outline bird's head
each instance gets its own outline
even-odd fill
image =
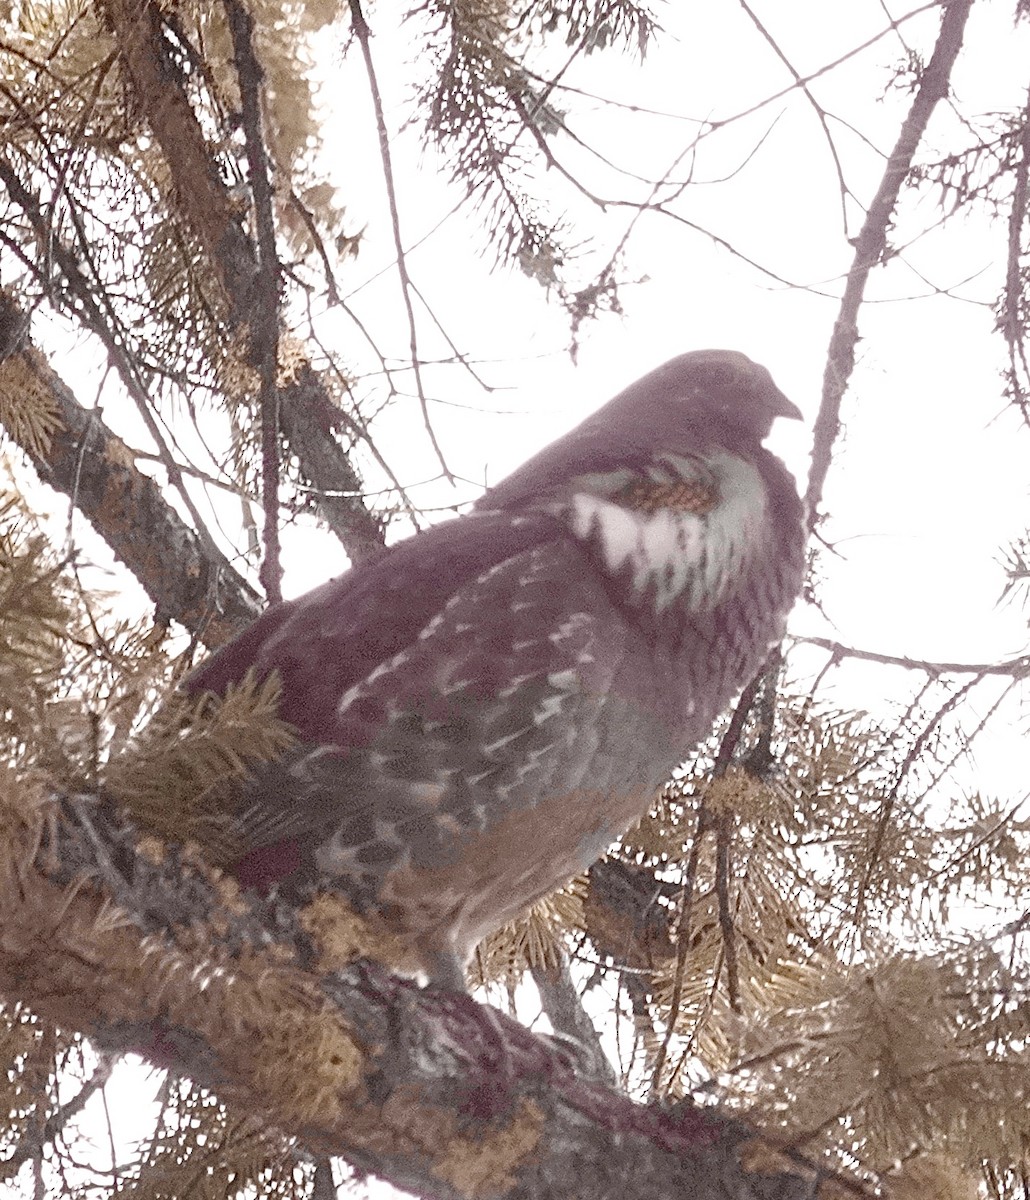
[[[504,506],[528,501],[570,476],[648,461],[657,453],[705,454],[706,450],[727,450],[753,460],[777,417],[800,419],[802,414],[775,384],[768,370],[736,350],[710,349],[689,352],[670,360],[626,388],[570,432],[523,465],[484,496],[476,507]]]
[[[625,389],[580,427],[598,435],[606,430],[610,438],[628,435],[634,444],[646,447],[687,436],[693,446],[706,439],[731,448],[748,446],[764,441],[777,417],[801,419],[802,414],[776,385],[767,369],[736,350],[710,349],[689,352],[670,360]]]

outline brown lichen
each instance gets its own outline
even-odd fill
[[[299,923],[314,943],[319,971],[325,973],[341,970],[360,958],[376,961],[399,973],[410,975],[418,974],[420,961],[409,943],[374,920],[358,914],[343,896],[333,893],[320,893],[299,912]]]
[[[380,1107],[364,1109],[360,1122],[361,1145],[382,1154],[417,1154],[429,1156],[433,1174],[469,1200],[480,1200],[508,1192],[514,1185],[516,1171],[529,1160],[539,1145],[544,1125],[544,1114],[536,1104],[523,1097],[506,1120],[479,1127],[473,1135],[456,1112],[427,1103],[424,1091],[413,1085],[404,1084],[393,1089],[387,1101]]]
[[[261,1014],[262,1024],[253,1034],[253,1053],[246,1068],[257,1094],[265,1096],[278,1121],[288,1126],[341,1122],[347,1110],[347,1098],[362,1081],[363,1055],[337,1016],[324,1008],[316,1012],[299,1012],[295,996],[286,1000],[293,1005],[278,1010],[267,1006]]]
[[[345,1096],[360,1085],[364,1055],[342,1018],[331,1010],[315,979],[264,946],[229,952],[214,932],[226,915],[216,908],[211,919],[148,935],[82,880],[63,886],[48,879],[32,864],[39,835],[28,827],[12,838],[10,829],[0,848],[0,989],[61,1024],[93,1034],[123,1023],[145,1029],[148,1024],[200,1038],[216,1057],[219,1076],[227,1081],[226,1093],[261,1098],[280,1123],[335,1122],[344,1113]]]
[[[507,1192],[515,1183],[514,1172],[530,1158],[539,1143],[544,1123],[544,1113],[531,1101],[523,1099],[510,1119],[500,1128],[489,1126],[482,1135],[475,1140],[454,1131],[443,1145],[443,1151],[432,1165],[432,1172],[471,1200]]]

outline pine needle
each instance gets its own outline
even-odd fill
[[[129,809],[142,826],[169,840],[184,841],[204,827],[203,845],[212,846],[218,839],[208,836],[229,820],[235,800],[234,786],[245,780],[258,763],[279,757],[293,745],[293,735],[277,714],[280,683],[276,674],[260,680],[250,671],[239,684],[229,687],[223,699],[207,694],[195,699],[179,693],[169,699],[136,738],[130,749],[109,765],[104,777],[105,790]]]

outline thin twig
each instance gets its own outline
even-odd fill
[[[663,1074],[675,1028],[682,997],[686,973],[686,963],[689,949],[692,914],[701,845],[710,823],[703,799],[698,805],[696,830],[684,874],[676,931],[677,951],[676,973],[663,1040],[655,1059],[649,1091],[652,1100],[659,1096]]]
[[[723,812],[716,818],[716,861],[715,884],[718,907],[718,917],[727,975],[727,992],[730,1005],[734,1012],[740,1012],[739,981],[735,945],[735,927],[729,889],[730,863],[730,847],[732,824],[732,814]]]
[[[10,1178],[15,1175],[23,1164],[39,1153],[43,1147],[57,1137],[82,1110],[94,1094],[105,1086],[111,1075],[115,1061],[113,1057],[101,1056],[97,1068],[72,1099],[60,1107],[48,1118],[38,1136],[24,1141],[4,1160],[1,1169],[4,1178]]]
[[[1030,425],[1030,398],[1019,382],[1021,366],[1024,378],[1030,380],[1030,365],[1027,360],[1026,345],[1026,325],[1022,315],[1023,309],[1022,232],[1030,211],[1030,187],[1027,180],[1030,175],[1030,92],[1028,92],[1018,146],[1018,156],[1015,166],[1008,234],[1007,264],[1002,325],[1002,331],[1008,347],[1010,381],[1013,401],[1018,408],[1025,423]]]
[[[852,658],[912,670],[919,670],[933,676],[948,674],[974,674],[978,676],[1002,675],[1023,678],[1030,673],[1030,657],[1024,656],[994,664],[925,660],[887,654],[850,647],[829,639],[818,637],[795,637],[790,640],[796,645],[811,645],[829,652],[835,659]]]
[[[841,206],[842,228],[846,237],[848,227],[847,198],[851,193],[844,177],[842,165],[831,133],[828,126],[826,110],[818,103],[809,87],[757,15],[745,0],[737,0],[759,32],[795,80],[795,84],[807,99],[816,114],[828,145],[838,179]]]
[[[374,110],[385,186],[389,206],[396,257],[396,266],[409,328],[409,348],[418,397],[426,430],[447,482],[453,482],[453,477],[447,465],[433,429],[428,407],[428,402],[421,374],[416,321],[411,296],[411,284],[401,232],[399,212],[389,139],[380,90],[371,51],[371,34],[359,0],[349,0],[354,33],[360,45]]]
[[[595,92],[560,82],[551,85],[553,89],[581,97],[615,109],[708,127],[708,132],[701,136],[708,136],[786,97],[800,85],[804,86],[831,72],[898,30],[904,24],[930,10],[941,6],[941,0],[928,1],[895,20],[891,20],[888,26],[840,56],[799,79],[796,83],[783,88],[750,106],[726,118],[713,121],[615,100]],[[526,76],[536,82],[549,83],[545,77],[527,69]]]

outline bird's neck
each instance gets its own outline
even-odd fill
[[[767,489],[759,468],[749,459],[716,450],[704,458],[666,455],[645,470],[624,478],[609,477],[604,488],[585,485],[569,497],[566,519],[576,539],[586,546],[620,594],[620,601],[650,621],[682,623],[685,614],[705,614],[724,602],[748,570],[748,563],[760,552],[769,527]]]

